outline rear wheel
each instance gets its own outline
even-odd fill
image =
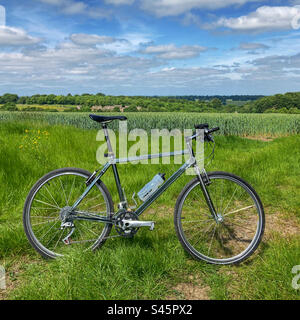
[[[218,217],[217,221],[212,217],[201,190],[199,179],[197,178],[193,180],[183,189],[176,203],[174,221],[175,219],[175,228],[179,239],[185,250],[195,258],[214,264],[227,264],[240,263],[254,253],[258,246],[262,238],[264,230],[265,222],[264,212],[262,204],[254,189],[246,182],[242,179],[232,174],[221,172],[215,172],[207,174],[212,183],[206,187],[214,204]]]
[[[86,188],[86,181],[92,174],[84,169],[70,168],[65,168],[50,172],[40,179],[32,188],[26,200],[23,213],[23,222],[26,235],[32,246],[43,256],[47,258],[55,258],[69,253],[74,249],[94,250],[103,245],[111,230],[112,224],[91,221],[77,220],[72,221],[68,226],[62,228],[62,223],[64,216],[68,210],[83,193]],[[110,195],[106,187],[100,180],[91,190],[76,209],[75,213],[83,212],[86,215],[101,215],[110,218],[113,212],[113,203]]]

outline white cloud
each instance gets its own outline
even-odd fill
[[[269,47],[269,46],[259,43],[254,43],[242,42],[244,43],[240,43],[239,48],[239,49],[244,50],[253,50],[268,49]]]
[[[29,35],[22,29],[4,26],[0,26],[0,46],[24,46],[33,45],[38,43],[42,40],[38,38],[35,38]]]
[[[141,8],[160,17],[167,16],[174,16],[182,14],[188,12],[193,9],[213,9],[211,10],[219,9],[234,5],[242,5],[248,2],[258,2],[263,0],[208,0],[210,1],[204,0],[141,0]]]
[[[260,32],[276,30],[288,30],[293,29],[293,24],[295,24],[298,17],[300,20],[300,7],[296,6],[295,7],[283,6],[272,7],[268,6],[262,6],[255,11],[247,15],[236,18],[222,18],[218,20],[216,24],[213,25],[216,27],[223,27],[228,28],[235,31],[254,32]]]
[[[178,59],[186,59],[193,58],[199,56],[200,53],[205,51],[208,49],[207,48],[200,46],[196,45],[192,46],[187,46],[177,47],[173,44],[169,44],[167,45],[148,46],[143,50],[140,52],[146,54],[151,54],[156,55],[157,58],[169,60]]]
[[[93,18],[105,18],[109,17],[110,13],[110,12],[99,7],[94,7],[89,5],[83,1],[69,0],[34,0],[46,4],[55,6],[59,8],[62,13],[69,15],[76,15],[78,14],[85,15],[89,16]]]
[[[0,26],[5,26],[6,24],[6,10],[4,6],[0,5]]]
[[[63,13],[70,14],[70,15],[77,14],[81,14],[85,13],[88,7],[88,5],[86,3],[82,2],[73,2],[68,5],[65,6],[62,10]]]
[[[80,33],[78,34],[72,34],[70,37],[71,41],[76,44],[78,45],[89,46],[99,45],[106,44],[110,44],[116,41],[116,39],[112,37],[106,36],[101,36],[94,34],[88,34]]]
[[[202,94],[251,93],[255,94],[259,93],[268,94],[284,91],[294,91],[300,84],[300,54],[290,55],[274,55],[240,63],[233,63],[222,66],[200,67],[176,67],[169,65],[168,61],[156,59],[156,54],[163,52],[163,47],[149,50],[153,52],[154,57],[148,58],[142,58],[125,55],[118,55],[103,48],[79,46],[70,41],[62,43],[54,48],[46,48],[42,50],[28,49],[21,52],[0,52],[0,87],[2,93],[13,89],[19,93],[26,92],[26,94],[50,92],[54,93],[75,92],[100,92],[119,94],[195,94]]]
[[[65,0],[37,0],[39,1],[47,4],[56,5],[60,5],[66,2]]]
[[[182,20],[183,25],[189,25],[194,24],[200,27],[202,26],[201,20],[200,20],[199,16],[196,15],[190,12],[189,12],[185,14]]]
[[[136,1],[134,0],[105,0],[106,3],[116,5],[130,5],[134,3]]]

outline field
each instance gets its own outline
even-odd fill
[[[173,224],[173,211],[177,196],[191,177],[185,176],[173,186],[142,216],[146,220],[156,220],[155,231],[140,230],[134,239],[109,239],[103,248],[95,253],[85,252],[74,252],[71,256],[53,261],[45,261],[31,248],[24,233],[21,218],[25,198],[35,181],[49,171],[63,167],[79,167],[92,171],[99,167],[96,158],[96,151],[100,144],[96,139],[98,126],[89,119],[87,114],[15,113],[2,112],[0,116],[0,264],[6,268],[7,290],[0,290],[0,299],[198,299],[300,299],[300,291],[292,288],[292,267],[300,264],[300,116],[276,115],[148,114],[127,114],[129,129],[137,127],[148,131],[153,128],[192,128],[194,123],[204,122],[221,126],[221,134],[216,137],[217,146],[215,160],[207,167],[208,171],[220,170],[232,172],[242,177],[253,185],[261,197],[266,211],[266,232],[261,246],[253,257],[239,266],[218,267],[195,261],[185,254],[176,237]],[[157,173],[163,171],[169,176],[179,165],[138,165],[120,166],[120,174],[128,199]],[[116,191],[111,171],[103,180],[113,195],[113,201],[117,203]]]
[[[300,115],[262,114],[213,114],[191,113],[133,113],[129,113],[116,113],[113,115],[124,115],[128,117],[128,131],[137,128],[143,129],[149,132],[153,128],[161,129],[165,128],[170,130],[175,129],[192,129],[196,123],[208,123],[212,126],[220,126],[220,135],[256,136],[260,135],[269,136],[279,136],[300,133]],[[30,112],[0,112],[0,121],[28,121],[41,122],[52,125],[71,125],[78,128],[87,129],[99,129],[99,124],[90,120],[87,113],[64,113]],[[118,131],[118,122],[113,122],[109,127]],[[104,112],[98,115],[103,115],[114,114]]]

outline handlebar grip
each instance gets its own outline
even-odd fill
[[[209,130],[208,130],[207,134],[211,134],[212,133],[220,130],[220,128],[218,127],[214,128],[213,128]]]

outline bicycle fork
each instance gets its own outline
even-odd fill
[[[186,139],[186,143],[192,159],[194,163],[193,166],[200,183],[200,186],[206,202],[208,206],[213,219],[218,223],[220,222],[219,217],[217,213],[209,193],[206,186],[210,182],[207,174],[204,168],[203,168],[202,172],[204,173],[202,175],[196,159],[191,143],[192,139],[197,136],[195,135],[196,136],[188,137]],[[206,181],[203,180],[206,179]]]
[[[208,184],[209,186],[210,180],[204,168],[203,170],[203,174],[201,174],[200,170],[197,164],[195,166],[195,170],[199,180],[201,189],[208,207],[212,216],[214,220],[218,223],[220,222],[220,218],[216,211],[215,207],[212,200],[208,190],[207,187]]]

